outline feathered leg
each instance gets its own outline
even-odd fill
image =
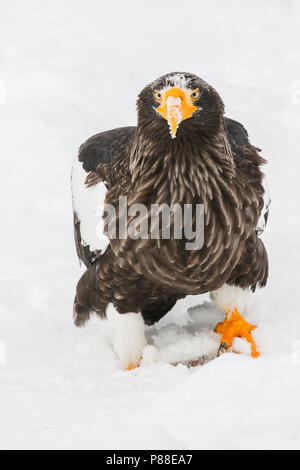
[[[119,359],[120,359],[121,367],[126,370],[132,370],[139,366],[142,358],[142,351],[147,343],[145,335],[145,323],[140,313],[131,313],[121,314],[117,313],[116,317],[114,318],[115,328],[113,343],[113,348]]]
[[[97,259],[93,265],[85,271],[78,283],[76,293],[74,304],[74,321],[76,326],[81,327],[89,319],[91,314],[95,313],[102,318],[106,318],[106,311],[108,304],[112,303],[117,311],[115,315],[111,320],[114,321],[114,337],[112,346],[120,360],[122,368],[130,370],[139,366],[142,355],[142,350],[146,344],[145,331],[145,323],[142,317],[141,313],[130,313],[139,311],[139,305],[134,305],[135,294],[137,291],[139,303],[145,296],[145,292],[139,292],[136,283],[140,276],[134,274],[133,279],[130,279],[131,272],[123,269],[114,263],[114,254],[108,249],[101,257]],[[122,284],[127,288],[124,292],[120,289],[120,285],[125,278],[127,282]]]

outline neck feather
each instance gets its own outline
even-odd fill
[[[213,137],[202,136],[197,132],[192,131],[179,133],[175,139],[166,134],[165,129],[150,133],[148,128],[140,126],[137,131],[136,138],[130,158],[130,168],[135,189],[133,193],[136,194],[135,201],[142,199],[158,203],[190,203],[196,200],[205,200],[213,198],[214,181],[218,179],[231,179],[235,172],[235,166],[229,143],[223,128]]]

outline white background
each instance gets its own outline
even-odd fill
[[[67,0],[0,0],[0,214],[1,218],[0,307],[0,448],[7,448],[278,448],[300,448],[300,399],[299,212],[300,53],[300,2],[296,0],[217,1]],[[249,131],[252,143],[263,149],[263,154],[269,161],[268,172],[272,195],[272,207],[268,228],[264,238],[270,257],[270,279],[268,287],[254,296],[254,303],[247,319],[260,325],[254,334],[263,357],[255,361],[247,355],[227,354],[203,367],[189,370],[182,366],[175,368],[167,363],[215,350],[219,341],[212,328],[223,316],[203,297],[192,297],[182,302],[155,327],[147,331],[150,346],[145,352],[145,365],[134,372],[122,372],[109,343],[112,333],[111,323],[93,319],[84,330],[76,330],[72,322],[72,306],[76,284],[82,270],[78,267],[73,240],[70,183],[71,166],[79,145],[88,137],[102,130],[136,123],[135,101],[138,93],[150,80],[170,71],[190,71],[202,77],[217,89],[225,102],[227,115],[242,122]],[[191,311],[187,312],[188,306],[198,306]]]

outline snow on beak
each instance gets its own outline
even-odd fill
[[[182,105],[181,99],[180,97],[176,98],[170,95],[167,99],[166,103],[167,109],[167,118],[172,138],[176,138],[177,129],[183,118]]]
[[[183,90],[179,88],[171,88],[165,92],[160,106],[156,110],[161,114],[163,118],[167,120],[169,125],[171,137],[174,139],[176,136],[179,125],[183,120],[190,118],[197,107],[193,105],[192,100],[188,92]]]

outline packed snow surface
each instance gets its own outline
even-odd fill
[[[297,0],[240,2],[236,1],[141,1],[53,0],[48,2],[0,0],[0,126],[1,150],[0,393],[0,447],[7,449],[71,449],[76,448],[143,449],[187,449],[300,448],[300,359],[299,242],[300,220],[299,207],[300,57],[298,48],[300,37],[299,23],[300,5]],[[266,170],[271,187],[272,201],[269,223],[263,238],[270,256],[270,279],[267,288],[255,294],[247,320],[258,325],[254,335],[262,356],[254,361],[248,354],[228,353],[202,367],[188,369],[184,366],[174,367],[169,363],[216,351],[219,337],[212,330],[223,314],[205,296],[188,298],[182,301],[157,325],[148,329],[143,367],[130,372],[123,371],[111,346],[114,340],[114,312],[109,312],[110,321],[102,322],[95,318],[82,330],[75,329],[72,322],[72,306],[76,284],[82,272],[77,262],[73,238],[70,175],[73,159],[79,146],[86,138],[100,131],[136,122],[135,102],[138,92],[150,81],[169,71],[189,71],[201,76],[217,89],[225,102],[227,115],[242,122],[248,130],[253,143],[263,149],[263,154],[270,162]],[[235,347],[247,352],[247,345],[237,340]]]

